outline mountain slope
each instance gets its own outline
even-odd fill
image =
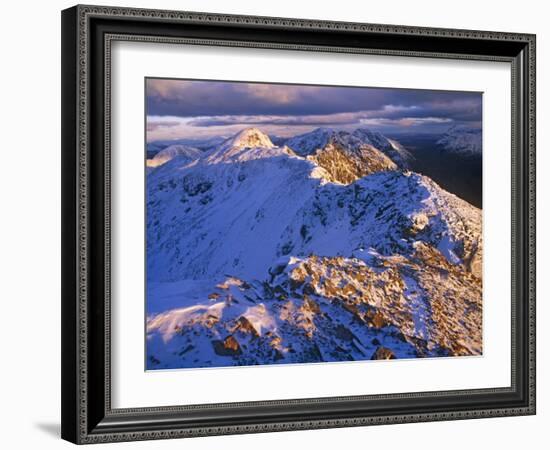
[[[400,143],[395,140],[388,138],[382,134],[365,128],[358,128],[353,133],[354,136],[361,140],[364,144],[369,144],[381,151],[385,154],[401,168],[406,169],[410,167],[410,164],[413,157]]]
[[[171,140],[158,140],[147,143],[147,158],[152,159],[157,153],[166,148],[173,145],[183,145],[187,147],[192,147],[204,152],[211,150],[227,139],[227,137],[215,136],[217,137],[197,138],[186,138]]]
[[[181,283],[153,285],[151,290],[160,298],[179,296],[192,302],[151,315],[148,320],[148,368],[197,367],[303,362],[344,361],[441,356],[475,355],[481,353],[481,287],[478,279],[459,266],[452,265],[434,248],[419,241],[411,257],[385,257],[372,250],[368,252],[368,259],[311,256],[301,259],[291,257],[272,267],[270,280],[248,282],[231,276],[202,290],[193,285]]]
[[[334,130],[330,128],[319,128],[307,133],[295,137],[286,141],[286,145],[295,151],[298,155],[305,156],[313,154],[318,150],[324,148],[329,144],[337,145],[352,152],[357,150],[366,145],[381,152],[389,158],[398,166],[404,169],[408,168],[412,155],[402,146],[397,141],[390,139],[379,133],[363,128],[358,128],[351,133],[346,131],[339,130]]]
[[[181,162],[189,163],[198,159],[202,156],[202,152],[198,149],[180,144],[173,144],[159,151],[152,159],[147,159],[147,167],[158,167],[175,158],[179,158]]]
[[[147,219],[148,249],[148,278],[169,281],[179,279],[216,277],[228,272],[243,273],[253,260],[260,271],[255,274],[259,276],[270,264],[279,244],[279,238],[285,223],[291,222],[295,213],[323,181],[324,171],[316,167],[312,162],[283,153],[264,158],[256,158],[263,149],[251,149],[239,152],[236,159],[230,159],[235,156],[230,147],[228,160],[226,153],[215,153],[198,164],[190,167],[171,166],[158,173],[154,172],[148,183],[148,215]]]
[[[453,126],[443,134],[437,142],[443,149],[444,151],[463,156],[481,156],[482,150],[482,134],[481,129],[477,129],[460,126]]]
[[[329,175],[328,181],[344,184],[349,184],[369,174],[382,171],[393,170],[397,170],[397,165],[389,158],[375,148],[369,145],[363,145],[351,149],[338,144],[329,143],[324,148],[316,150],[313,154],[307,156],[307,159],[313,161],[319,166],[326,170]]]

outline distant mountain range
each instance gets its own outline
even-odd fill
[[[458,126],[454,126],[444,133],[436,134],[420,134],[410,133],[394,136],[413,156],[410,166],[411,170],[427,175],[445,189],[457,195],[477,207],[482,207],[482,135],[481,130]]]
[[[481,210],[448,192],[426,176],[409,171],[415,157],[397,141],[367,129],[346,132],[323,128],[275,144],[258,128],[249,128],[204,150],[185,146],[169,146],[155,155],[148,164],[147,189],[147,365],[148,369],[445,356],[478,355],[482,353],[482,302],[481,289],[482,235]]]
[[[147,159],[152,159],[160,151],[170,146],[177,145],[183,145],[187,147],[192,147],[204,151],[208,151],[218,145],[226,139],[226,137],[220,136],[221,137],[202,138],[204,139],[196,138],[186,138],[171,140],[162,140],[151,142],[147,144]]]
[[[202,153],[199,149],[181,144],[172,144],[159,151],[151,158],[147,160],[147,168],[155,168],[177,157],[182,163],[184,158],[189,162],[195,161],[201,157]]]
[[[482,134],[481,129],[476,129],[460,126],[453,126],[443,134],[437,142],[445,151],[452,153],[468,156],[481,156],[482,152]]]

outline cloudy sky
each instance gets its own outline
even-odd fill
[[[366,127],[389,134],[442,132],[454,124],[481,127],[482,97],[480,93],[400,89],[298,85],[232,82],[146,79],[147,123],[147,141],[187,138],[203,138],[217,136],[228,136],[250,126],[258,127],[268,134],[286,137],[310,131],[320,126],[347,129]]]

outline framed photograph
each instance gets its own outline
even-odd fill
[[[535,414],[535,35],[89,6],[76,6],[62,12],[62,258],[62,437],[76,444]]]

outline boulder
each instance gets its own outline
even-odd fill
[[[259,336],[258,332],[256,329],[248,319],[244,316],[240,316],[237,321],[237,323],[235,327],[235,330],[237,330],[241,332],[246,334],[250,334],[255,337]]]
[[[371,358],[371,360],[383,360],[396,359],[396,357],[392,350],[389,349],[385,347],[379,346],[373,354]]]
[[[231,335],[230,335],[223,340],[224,341],[218,340],[212,342],[214,349],[215,353],[221,356],[236,356],[241,354],[242,352],[241,348],[237,340]]]

